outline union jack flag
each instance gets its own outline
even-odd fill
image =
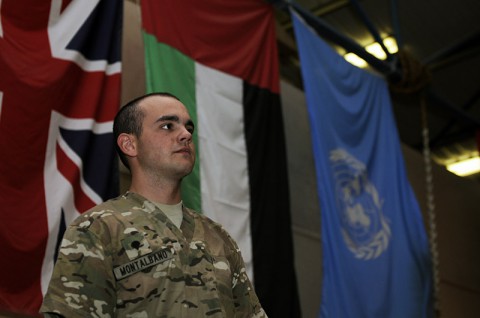
[[[121,42],[122,0],[0,0],[0,255],[0,308],[18,312],[37,313],[48,284],[56,255],[56,250],[66,225],[81,213],[99,203],[118,194],[118,182],[112,128],[112,123],[120,103]]]

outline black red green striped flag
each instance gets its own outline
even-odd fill
[[[143,37],[145,45],[147,91],[168,91],[178,96],[188,108],[199,132],[195,137],[198,154],[197,164],[192,175],[184,181],[184,202],[224,225],[239,244],[250,276],[264,308],[270,317],[296,317],[300,316],[294,267],[284,131],[279,92],[279,74],[273,8],[264,2],[257,0],[160,1],[141,0]]]

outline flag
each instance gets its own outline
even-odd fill
[[[165,1],[143,0],[141,6],[143,35],[145,46],[147,91],[168,91],[179,97],[189,110],[197,128],[194,137],[197,148],[197,163],[192,174],[184,180],[183,197],[186,205],[198,210],[223,225],[238,243],[247,266],[249,277],[253,280],[257,294],[267,314],[273,317],[291,317],[299,315],[299,308],[295,274],[293,264],[293,249],[291,229],[285,143],[282,114],[279,93],[279,74],[273,10],[272,6],[260,0],[204,1]]]
[[[37,313],[49,282],[58,245],[66,225],[82,212],[96,204],[117,194],[117,178],[112,128],[113,120],[120,103],[120,45],[122,10],[122,2],[113,0],[93,1],[71,0],[67,1],[57,0],[48,1],[28,0],[24,1],[2,0],[0,4],[0,155],[2,159],[0,173],[0,309],[28,313]]]
[[[320,205],[323,260],[323,286],[319,317],[356,317],[430,317],[431,308],[430,300],[432,290],[431,265],[428,242],[419,207],[407,178],[387,85],[384,79],[353,66],[337,54],[292,11],[292,17],[299,54],[310,123]]]

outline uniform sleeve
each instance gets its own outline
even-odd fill
[[[105,248],[109,239],[107,231],[94,231],[89,227],[80,225],[71,225],[65,233],[51,280],[40,311],[44,313],[55,313],[65,317],[113,317],[116,303],[115,296],[115,281],[113,277],[111,255]]]
[[[232,274],[232,291],[236,312],[236,317],[243,317],[266,318],[267,315],[263,309],[253,287],[253,286],[247,274],[245,265],[239,248],[234,240],[227,233],[227,236],[232,248],[230,261]]]

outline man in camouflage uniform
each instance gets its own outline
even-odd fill
[[[208,218],[181,205],[180,185],[182,179],[192,171],[195,160],[195,152],[192,140],[194,126],[184,105],[174,96],[164,93],[154,93],[135,99],[123,107],[115,117],[114,132],[121,161],[131,170],[132,178],[130,190],[126,194],[98,205],[80,216],[68,228],[64,236],[56,265],[40,311],[48,317],[230,317],[266,317],[245,270],[245,266],[237,245],[222,227]]]

